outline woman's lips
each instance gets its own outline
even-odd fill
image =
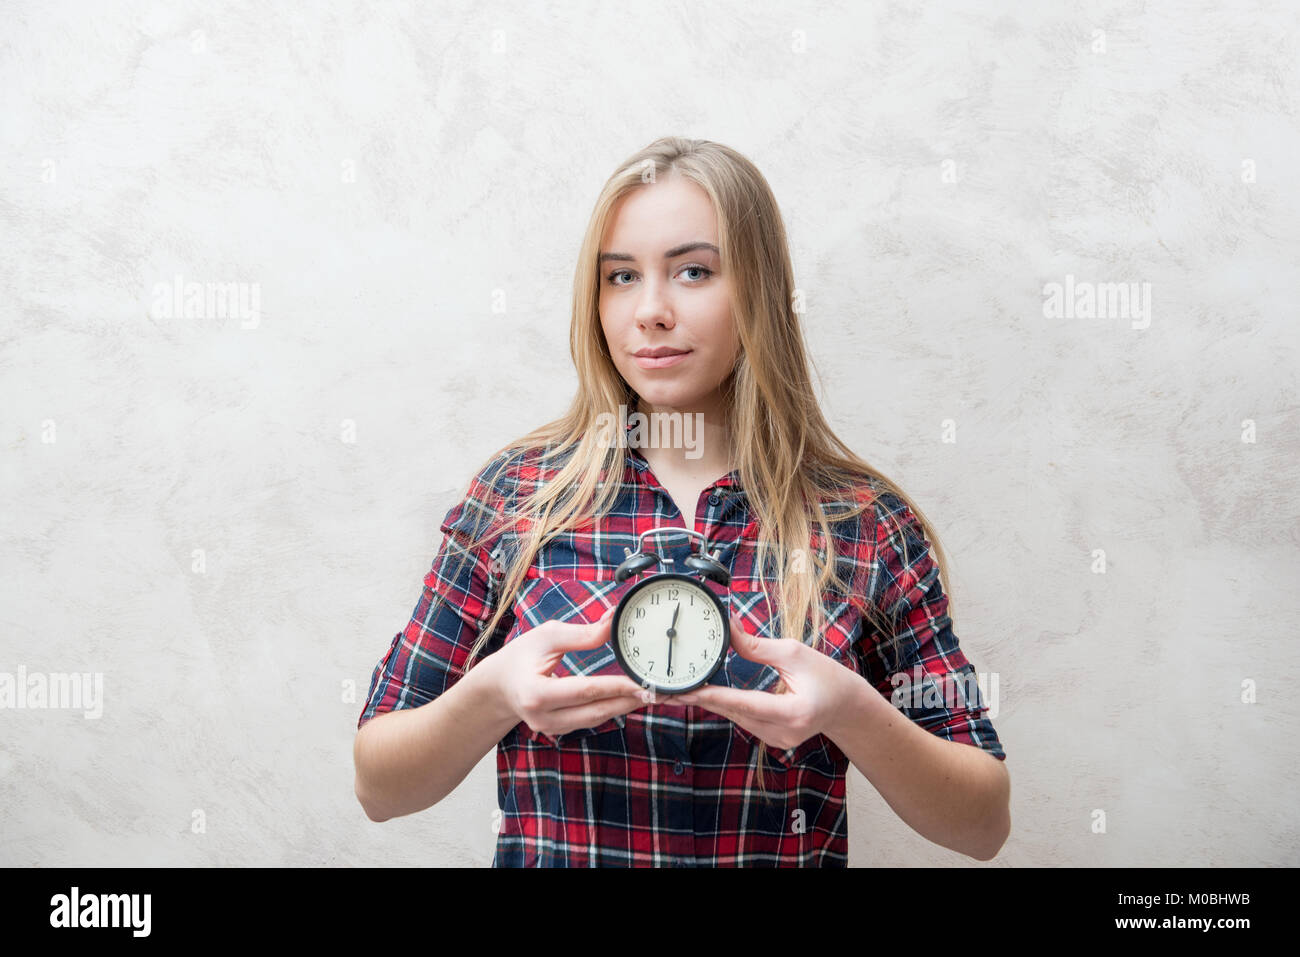
[[[641,356],[634,356],[635,360],[640,367],[644,369],[656,369],[665,368],[676,364],[687,357],[690,351],[657,357]]]

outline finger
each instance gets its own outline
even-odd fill
[[[781,707],[785,702],[773,702],[773,696],[766,692],[750,691],[710,685],[674,696],[676,700],[684,704],[697,706],[751,730],[759,726],[768,730],[781,726],[785,719],[785,714]],[[774,703],[778,706],[773,710]]]
[[[557,709],[581,706],[619,696],[630,697],[639,696],[641,690],[639,685],[625,676],[612,675],[595,677],[579,676],[550,677],[537,693],[541,709]]]
[[[571,727],[589,727],[593,725],[577,724],[575,719],[588,715],[606,715],[605,721],[610,716],[628,713],[644,706],[644,702],[639,695],[621,695],[607,699],[574,706],[551,709],[548,714],[554,724],[556,718],[561,719]]]
[[[555,622],[551,633],[550,651],[562,651],[594,648],[609,640],[612,621],[611,617],[613,609],[609,608],[597,621],[589,623],[569,622]]]
[[[765,721],[746,716],[727,713],[727,709],[715,710],[711,707],[705,709],[729,721],[755,737],[768,746],[781,750],[785,749],[771,743],[780,739],[785,732],[785,725]]]
[[[764,721],[780,724],[788,718],[788,704],[786,698],[763,691],[752,691],[709,685],[677,696],[685,704],[695,704],[738,723],[750,721]]]
[[[643,702],[636,696],[622,696],[597,703],[551,710],[542,721],[546,727],[565,729],[553,732],[560,735],[582,728],[593,728],[620,715],[628,713],[644,706]]]

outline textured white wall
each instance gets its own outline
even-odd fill
[[[905,487],[936,522],[953,560],[956,633],[979,671],[999,674],[999,728],[1013,780],[1013,835],[993,865],[1300,865],[1297,769],[1298,408],[1297,12],[1294,3],[639,4],[294,4],[6,3],[0,35],[0,284],[4,537],[0,671],[103,673],[102,718],[54,708],[0,711],[0,865],[490,864],[495,755],[429,812],[374,825],[354,800],[351,744],[371,669],[412,611],[454,494],[489,451],[560,412],[574,385],[566,337],[574,251],[599,186],[620,159],[661,134],[676,133],[729,143],[764,169],[786,214],[827,409],[843,438]],[[972,863],[917,836],[852,772],[851,862],[863,865]],[[1046,318],[1044,286],[1073,282],[1150,283],[1150,317]],[[240,283],[257,315],[166,316],[154,287],[182,282]]]

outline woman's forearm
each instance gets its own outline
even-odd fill
[[[354,742],[355,792],[368,817],[377,822],[423,810],[435,804],[457,787],[467,774],[521,719],[510,711],[496,681],[493,656],[487,656],[434,701],[415,708],[397,710],[377,715],[359,729]]]
[[[856,681],[851,707],[838,716],[834,726],[824,731],[906,823],[929,840],[982,861],[993,858],[1010,833],[1009,775],[1001,760],[974,746],[944,739],[918,726],[859,675],[849,671],[846,677]]]

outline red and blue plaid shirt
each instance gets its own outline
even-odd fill
[[[522,720],[497,747],[498,801],[502,817],[492,866],[847,866],[846,755],[821,733],[794,748],[780,751],[719,715],[664,699],[592,727],[552,737],[535,732]],[[914,516],[898,496],[885,492],[860,516],[833,523],[840,577],[854,585],[851,593],[826,593],[828,652],[890,698],[898,685],[890,677],[905,672],[909,685],[958,681],[958,696],[908,694],[897,704],[914,722],[938,735],[1006,757],[950,623],[937,567]],[[501,453],[481,471],[441,525],[444,537],[410,621],[375,668],[358,728],[378,713],[428,704],[456,682],[477,636],[494,610],[503,570],[520,543],[514,530],[495,535],[467,556],[464,545],[560,468],[530,452]],[[627,448],[620,494],[610,515],[555,537],[535,558],[514,601],[481,654],[489,654],[549,619],[593,623],[643,576],[616,583],[613,573],[642,532],[661,525],[685,526],[681,514],[638,450]],[[705,581],[741,618],[746,631],[771,638],[772,611],[756,574],[757,527],[735,470],[701,492],[694,523],[732,574],[730,588]],[[778,679],[774,670],[730,651],[711,683],[763,691]],[[565,654],[556,675],[622,675],[610,644]],[[675,559],[675,568],[696,546],[690,538],[660,534],[646,544]],[[886,636],[864,619],[858,602],[873,599],[897,627]],[[758,748],[765,748],[764,795],[755,779]],[[904,530],[883,518],[889,511]]]

